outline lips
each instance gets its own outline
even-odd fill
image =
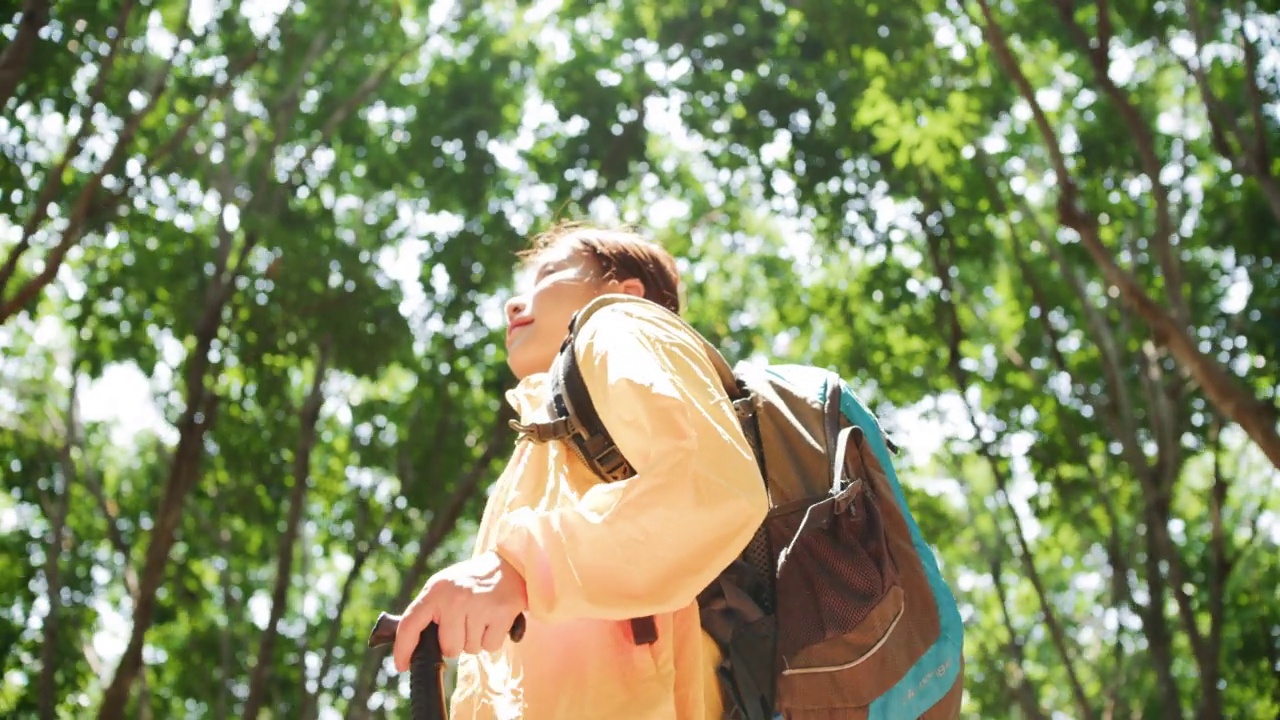
[[[515,331],[520,328],[528,325],[533,322],[533,318],[520,318],[510,322],[506,334],[508,339],[512,336]]]

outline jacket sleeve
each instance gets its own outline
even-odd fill
[[[623,619],[670,612],[686,607],[707,584],[742,551],[768,511],[768,501],[761,475],[727,396],[697,337],[658,309],[627,302],[601,309],[580,329],[575,347],[583,378],[603,423],[637,473],[631,479],[592,486],[575,505],[553,509],[522,508],[500,520],[496,550],[526,578],[530,614],[548,620],[575,618]]]

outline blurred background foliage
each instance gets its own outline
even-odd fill
[[[972,0],[760,2],[287,0],[11,0],[0,7],[0,604],[0,717],[60,718],[393,718],[405,709],[406,685],[363,640],[379,610],[399,610],[431,571],[467,552],[486,491],[513,441],[505,422],[501,303],[513,293],[512,254],[559,217],[635,224],[677,253],[685,275],[689,318],[732,358],[828,365],[850,380],[906,450],[899,460],[911,504],[963,605],[970,677],[964,711],[973,718],[1274,718],[1280,711],[1280,455],[1276,390],[1280,360],[1280,7],[1274,1]]]

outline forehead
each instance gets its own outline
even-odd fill
[[[529,259],[528,266],[535,275],[546,269],[560,269],[568,267],[590,265],[593,261],[590,251],[580,243],[569,236],[541,250]]]
[[[526,287],[531,286],[544,272],[584,266],[592,262],[588,250],[568,237],[560,241],[546,247],[529,256],[517,271],[517,282],[519,286]]]

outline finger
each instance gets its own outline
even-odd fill
[[[483,619],[475,616],[469,616],[466,623],[466,628],[465,641],[463,647],[463,652],[470,654],[476,654],[481,650],[486,631],[489,626]]]
[[[501,624],[489,624],[485,629],[480,644],[483,650],[490,652],[498,652],[502,647],[507,635]]]
[[[416,648],[421,634],[431,622],[435,621],[436,609],[428,596],[422,595],[411,604],[402,617],[396,632],[393,648],[393,660],[397,672],[404,672],[408,670],[413,653]]]
[[[442,656],[448,658],[455,658],[459,655],[465,644],[467,631],[465,614],[458,612],[442,612],[437,619],[440,647]]]

